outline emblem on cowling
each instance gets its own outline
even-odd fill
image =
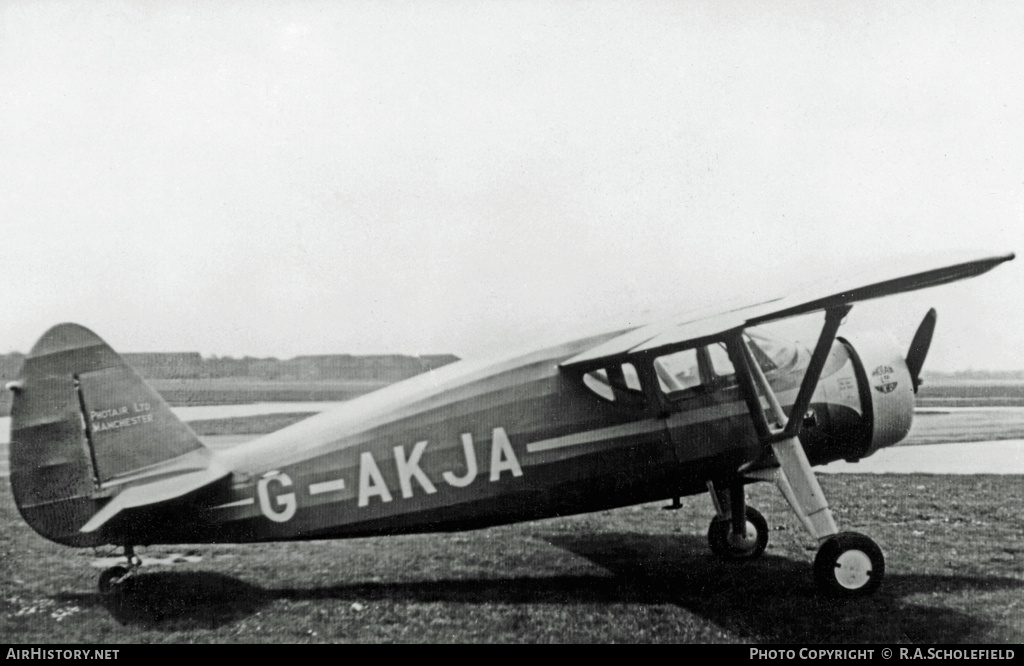
[[[883,394],[888,394],[897,388],[898,384],[894,377],[894,370],[891,366],[885,365],[880,365],[871,372],[873,388]]]

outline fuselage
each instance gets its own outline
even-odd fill
[[[217,452],[218,463],[233,472],[221,483],[153,510],[148,518],[112,526],[124,543],[289,540],[457,530],[590,511],[703,492],[708,480],[720,480],[760,466],[771,466],[754,431],[748,409],[726,371],[716,376],[715,355],[706,349],[625,359],[611,367],[571,373],[558,363],[619,333],[612,333],[495,361],[457,363],[350,401],[343,406],[248,443]],[[862,370],[846,344],[837,341],[816,391],[802,440],[813,463],[868,454],[871,440],[869,402]],[[792,402],[807,362],[807,351],[791,345],[764,361],[766,376],[785,405]],[[674,373],[692,355],[692,367],[668,378],[666,367]]]

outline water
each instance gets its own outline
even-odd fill
[[[942,474],[1024,474],[1024,440],[1003,440],[991,442],[975,442],[903,446],[883,449],[857,463],[838,461],[816,468],[817,472],[831,473]]]

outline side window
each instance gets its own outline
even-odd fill
[[[735,374],[735,368],[728,354],[725,343],[719,342],[709,346],[708,349],[712,370],[716,377],[728,377]]]
[[[701,380],[698,355],[697,349],[687,349],[682,351],[659,357],[654,360],[654,368],[662,391],[667,394],[678,393],[701,385]]]
[[[583,383],[590,390],[605,400],[625,404],[643,404],[644,398],[638,373],[633,363],[625,363],[596,370],[583,375]]]
[[[642,392],[642,389],[639,376],[633,364],[629,363],[626,363],[621,366],[622,372],[623,370],[624,381],[627,388],[635,391]]]
[[[735,369],[724,342],[716,342],[704,347],[688,349],[659,357],[654,360],[654,366],[661,391],[671,398],[681,398],[699,393],[703,389],[712,387],[721,388],[735,385]],[[744,340],[750,349],[753,357],[765,372],[776,367],[763,351],[759,349],[749,337],[744,336]]]
[[[606,400],[611,401],[615,401],[615,395],[610,385],[606,368],[583,374],[584,384],[592,391]]]
[[[643,382],[657,380],[661,392],[673,401],[703,394],[713,389],[726,389],[736,386],[736,371],[724,342],[715,342],[703,347],[685,349],[653,358],[652,366],[643,366]],[[634,364],[627,362],[596,369],[583,375],[581,380],[589,390],[605,401],[622,405],[645,405],[646,401],[640,374]],[[766,375],[797,364],[799,353],[792,343],[781,342],[756,329],[743,333],[743,338],[752,359]]]

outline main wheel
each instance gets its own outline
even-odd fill
[[[876,543],[867,536],[854,532],[842,532],[828,539],[820,548],[814,562],[814,573],[816,582],[822,590],[835,596],[851,597],[869,594],[878,589],[882,582],[885,570],[884,555]]]
[[[102,595],[110,595],[118,592],[122,590],[130,571],[127,567],[118,565],[107,569],[101,573],[98,584],[99,590]]]
[[[716,518],[712,520],[708,532],[708,539],[710,547],[713,553],[722,558],[734,560],[750,560],[759,557],[764,551],[768,542],[768,525],[764,517],[754,508],[747,506],[745,510],[746,520],[746,533],[738,537],[732,535],[731,519]]]

